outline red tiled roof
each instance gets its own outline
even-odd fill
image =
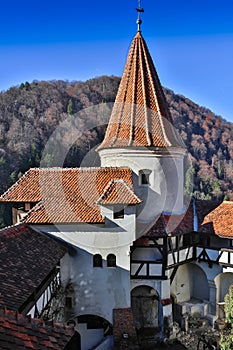
[[[195,200],[195,207],[197,222],[197,228],[198,232],[208,232],[214,234],[219,234],[213,228],[212,222],[210,222],[210,218],[215,218],[215,221],[221,229],[225,231],[226,226],[228,227],[226,231],[230,230],[230,221],[232,226],[233,224],[232,220],[230,220],[233,216],[233,202],[224,202],[229,204],[224,205],[225,211],[225,215],[228,217],[224,219],[222,215],[219,215],[219,210],[223,211],[222,210],[223,206],[219,201],[215,201]],[[166,235],[169,233],[175,234],[179,234],[190,233],[194,231],[194,215],[193,200],[191,202],[183,214],[175,215],[170,215],[162,214],[155,220],[155,224],[149,229],[146,235],[151,236]],[[232,203],[230,207],[229,203]],[[226,236],[226,232],[224,235]],[[229,208],[231,211],[230,213]],[[233,232],[232,228],[231,231]]]
[[[13,350],[11,349],[24,350],[28,349],[43,350],[47,349],[56,350],[61,350],[65,348],[71,339],[75,332],[72,327],[64,326],[57,324],[55,324],[52,326],[45,325],[42,320],[34,319],[24,316],[13,311],[10,311],[5,308],[0,308],[0,349]]]
[[[104,192],[99,199],[98,198],[97,204],[125,204],[134,205],[142,202],[134,193],[127,183],[125,181],[121,180],[111,180],[108,185],[105,189]]]
[[[23,222],[30,223],[50,223],[83,222],[90,222],[94,223],[103,222],[104,218],[101,215],[100,208],[97,204],[97,201],[105,189],[107,184],[112,180],[122,179],[133,190],[132,177],[132,171],[127,168],[112,168],[74,168],[70,169],[66,168],[31,169],[21,177],[19,181],[0,197],[0,201],[7,202],[41,202],[29,213]]]
[[[15,310],[19,310],[32,294],[36,288],[40,285],[66,253],[66,249],[52,239],[36,232],[25,225],[20,224],[0,231],[0,290],[6,306],[10,309]]]
[[[155,68],[147,46],[139,31],[134,38],[132,43],[116,98],[104,140],[98,149],[117,147],[139,146],[144,147],[185,147],[183,141],[173,125],[173,122],[160,81]]]
[[[183,214],[175,215],[171,215],[161,214],[158,218],[155,223],[146,234],[148,236],[166,235],[170,233],[175,234],[182,234],[189,233],[194,231],[193,222],[194,224],[194,218],[192,205],[191,204]]]
[[[233,238],[233,202],[231,201],[224,201],[208,214],[204,219],[201,227],[201,231],[204,232],[208,232],[213,233],[221,237],[232,238]]]

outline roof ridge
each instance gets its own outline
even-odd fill
[[[14,183],[3,193],[2,194],[1,196],[0,194],[0,200],[4,198],[4,196],[8,194],[10,190],[18,185],[20,181],[22,181],[21,179],[26,177],[33,168],[30,168]]]
[[[133,188],[131,188],[127,182],[122,179],[113,179],[109,181],[109,182],[105,188],[102,194],[99,198],[96,203],[99,204],[107,197],[113,187],[115,183],[120,183],[124,185],[135,199],[139,202],[138,203],[142,202],[142,200],[134,193]]]
[[[113,166],[100,167],[102,166],[97,167],[93,167],[89,166],[91,167],[73,167],[65,168],[59,167],[41,168],[31,168],[26,172],[22,175],[22,177],[26,175],[26,173],[27,173],[32,170],[41,171],[68,171],[72,170],[85,171],[106,170],[111,169],[118,170],[123,169],[127,169],[132,170],[128,167],[124,166],[121,167]],[[20,176],[20,179],[16,181],[18,182],[21,178]],[[13,186],[12,184],[11,188]]]
[[[26,225],[22,222],[18,222],[20,223],[13,224],[2,228],[0,228],[0,235],[3,231],[7,231],[7,230],[15,228],[20,226],[24,226]]]

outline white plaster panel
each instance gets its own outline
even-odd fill
[[[168,279],[169,280],[165,280],[161,282],[161,299],[169,299],[171,295],[170,286],[170,280]]]
[[[220,259],[220,263],[224,263],[228,264],[228,257],[229,253],[227,252],[223,252],[223,253]],[[233,253],[230,253],[230,264],[232,264],[233,266]]]
[[[154,260],[152,261],[158,260],[162,258],[162,256],[158,248],[151,248],[148,247],[144,248],[136,248],[134,252],[132,254],[132,259],[139,260],[147,261]]]
[[[132,264],[131,265],[131,274],[134,275],[135,275],[136,271],[137,271],[141,264],[139,263],[134,263]],[[146,276],[146,265],[144,265],[141,270],[139,274],[141,276]]]
[[[162,274],[162,265],[158,264],[160,265],[156,264],[150,264],[149,267],[149,272],[151,276],[161,276]]]
[[[219,251],[212,250],[210,249],[206,249],[206,251],[211,260],[216,260],[217,259],[219,255]]]

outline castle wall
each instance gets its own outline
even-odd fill
[[[62,282],[64,286],[68,283],[72,283],[74,291],[74,304],[70,313],[70,318],[82,315],[96,315],[101,317],[113,324],[113,309],[118,308],[125,308],[130,307],[130,276],[128,271],[119,267],[107,267],[106,260],[103,261],[103,267],[93,267],[93,255],[82,249],[76,248],[72,255],[70,254],[68,259],[62,264],[61,269]]]
[[[75,316],[90,314],[99,316],[113,323],[113,309],[126,308],[130,308],[130,247],[135,239],[135,228],[136,224],[135,213],[135,207],[130,206],[125,209],[125,214],[124,219],[120,219],[113,220],[111,208],[103,208],[103,211],[106,216],[106,225],[76,224],[54,226],[50,225],[37,226],[33,228],[54,236],[63,241],[71,247],[69,256],[61,262],[61,272],[63,287],[71,283],[74,290],[74,305],[68,314]],[[111,267],[107,266],[107,259],[109,254],[115,255],[116,259],[116,267]],[[100,254],[102,258],[102,267],[93,267],[94,258],[95,254]]]
[[[179,150],[171,149],[170,151],[162,150],[136,149],[129,148],[125,149],[111,149],[104,149],[99,151],[101,159],[101,166],[105,166],[128,167],[134,171],[134,188],[136,193],[144,202],[139,206],[140,210],[140,213],[137,218],[138,222],[148,223],[155,218],[155,216],[162,212],[175,213],[182,212],[184,203],[183,202],[183,188],[184,184],[183,165],[184,150]],[[140,170],[150,170],[151,172],[149,176],[149,186],[141,185],[140,180]]]

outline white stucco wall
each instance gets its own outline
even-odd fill
[[[91,314],[101,316],[113,324],[113,314],[112,310],[115,308],[125,308],[130,307],[130,280],[129,271],[126,270],[119,267],[106,267],[106,261],[103,261],[103,267],[93,267],[93,255],[82,249],[76,248],[76,254],[69,255],[69,261],[66,261],[65,265],[61,266],[61,273],[64,285],[65,285],[70,278],[75,292],[75,304],[73,308],[72,313],[76,316]],[[67,269],[67,264],[70,267]]]
[[[190,300],[191,293],[192,289],[192,284],[190,280],[190,273],[189,269],[188,264],[184,264],[184,265],[179,266],[178,270],[173,281],[171,285],[171,292],[176,296],[178,304],[179,303],[184,302]]]
[[[105,149],[98,151],[101,159],[101,166],[107,166],[128,167],[132,169],[135,175],[134,180],[134,186],[136,194],[143,200],[143,209],[138,217],[138,221],[148,223],[158,214],[162,212],[175,213],[181,212],[183,209],[183,189],[184,185],[183,166],[183,158],[186,150],[173,149],[169,149],[169,151],[162,149],[158,150],[140,149],[126,148],[128,149]],[[150,179],[150,186],[140,186],[139,181],[139,171],[145,169],[151,170]]]
[[[72,250],[68,257],[62,260],[61,269],[62,280],[64,285],[71,283],[75,292],[75,304],[72,312],[75,317],[80,315],[91,314],[100,316],[113,323],[113,314],[112,310],[115,308],[126,308],[130,307],[130,247],[135,239],[135,227],[136,223],[135,216],[135,208],[131,207],[127,207],[125,211],[125,215],[124,219],[112,220],[111,216],[112,214],[110,208],[103,208],[109,218],[106,226],[102,225],[92,225],[84,224],[52,226],[52,225],[33,227],[38,230],[54,236],[64,241],[72,246]],[[100,254],[103,259],[103,267],[93,267],[93,255]],[[106,261],[108,254],[114,254],[116,257],[116,263],[117,267],[107,267]]]

